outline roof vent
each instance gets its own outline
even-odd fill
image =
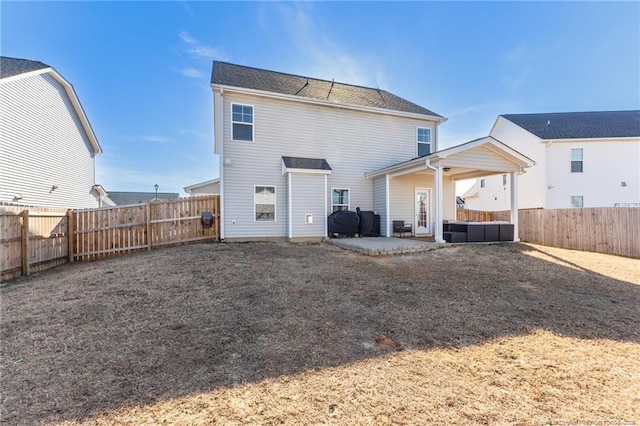
[[[547,127],[550,127],[551,123],[549,119],[547,122]]]

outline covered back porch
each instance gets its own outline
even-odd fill
[[[394,235],[393,221],[402,221],[411,226],[413,236],[433,236],[436,242],[444,243],[444,222],[455,222],[457,209],[455,187],[457,181],[499,174],[508,175],[511,182],[510,188],[511,224],[513,224],[513,241],[518,241],[518,212],[517,208],[518,176],[524,173],[526,168],[536,164],[532,160],[492,137],[486,137],[386,167],[364,175],[373,181],[373,208],[381,216],[381,234],[390,237]]]

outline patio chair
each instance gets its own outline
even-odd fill
[[[401,220],[394,220],[393,222],[392,220],[393,232],[393,236],[398,233],[402,238],[407,232],[411,236],[413,236],[413,233],[412,224],[405,224],[405,221]]]

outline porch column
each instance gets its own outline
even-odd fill
[[[511,208],[511,222],[514,226],[514,237],[513,241],[516,242],[521,241],[519,240],[518,223],[518,172],[510,172],[511,186],[510,196]]]
[[[387,237],[392,237],[391,228],[391,224],[390,201],[390,177],[388,173],[385,176],[385,207],[386,211],[385,218],[385,230],[386,228],[385,235]]]
[[[443,238],[443,180],[442,167],[438,165],[435,172],[435,221],[435,231],[434,238],[436,242],[443,243],[446,241]]]

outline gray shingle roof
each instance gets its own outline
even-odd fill
[[[0,59],[0,78],[5,78],[24,73],[46,68],[49,68],[49,66],[41,62],[15,58],[1,56]]]
[[[311,78],[221,62],[214,60],[212,70],[211,83],[222,85],[271,92],[320,100],[326,100],[346,104],[387,109],[397,111],[440,117],[439,114],[383,90]]]
[[[295,169],[322,170],[332,170],[328,163],[325,159],[318,159],[295,157],[287,157],[283,156],[282,158],[285,165],[285,167]]]
[[[640,110],[625,111],[579,112],[553,113],[525,114],[507,114],[501,116],[544,140],[559,139],[582,139],[603,138],[640,137]]]

